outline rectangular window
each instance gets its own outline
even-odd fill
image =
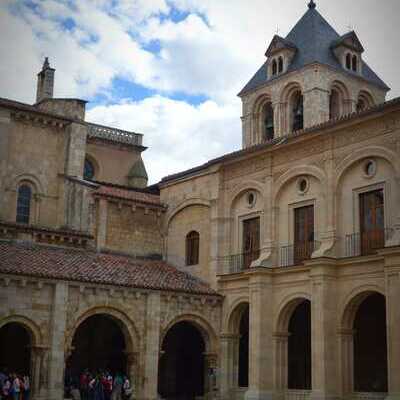
[[[314,250],[314,206],[312,205],[295,209],[294,222],[294,263],[295,265],[299,264],[303,261],[311,258],[311,256]]]
[[[359,200],[360,202],[360,231],[361,253],[363,255],[367,255],[373,253],[376,249],[383,248],[385,244],[384,206],[384,197],[383,190],[377,190],[360,194]]]
[[[243,268],[248,269],[253,261],[258,259],[260,255],[260,218],[259,217],[250,219],[243,221],[243,240],[242,244],[243,248]]]

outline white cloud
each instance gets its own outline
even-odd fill
[[[154,96],[138,102],[125,101],[111,106],[99,106],[94,108],[87,113],[87,119],[94,122],[145,133],[144,144],[150,148],[143,154],[149,173],[149,177],[152,183],[159,181],[164,176],[181,171],[205,162],[209,159],[240,148],[240,122],[238,116],[240,112],[240,103],[222,106],[212,101],[207,101],[197,106],[193,106],[185,102],[173,100],[160,96]]]

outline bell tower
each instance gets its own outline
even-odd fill
[[[55,73],[55,69],[50,67],[48,57],[46,57],[41,71],[38,74],[37,89],[36,104],[45,99],[53,98],[54,82]]]

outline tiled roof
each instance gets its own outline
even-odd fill
[[[197,294],[217,295],[217,293],[204,282],[194,276],[178,270],[162,261],[136,259],[128,256],[94,252],[76,249],[46,246],[29,243],[0,241],[0,273],[26,276],[31,277],[64,280],[138,288],[153,290],[160,290],[182,292]]]
[[[133,189],[123,188],[113,186],[109,186],[103,185],[93,193],[95,195],[109,197],[126,200],[149,204],[153,205],[162,206],[160,200],[160,196],[153,194],[137,191]]]
[[[271,141],[265,142],[249,147],[229,153],[211,160],[203,164],[175,174],[164,177],[158,184],[159,186],[169,182],[196,174],[208,168],[213,165],[223,162],[240,158],[241,157],[256,153],[258,151],[283,145],[300,136],[313,133],[327,129],[336,127],[343,123],[354,121],[370,115],[376,114],[386,110],[393,106],[398,107],[400,106],[400,97],[397,97],[386,102],[378,104],[363,111],[350,113],[304,129],[296,132],[275,138]]]
[[[345,70],[341,65],[335,56],[331,48],[334,43],[342,38],[334,29],[321,15],[315,8],[309,8],[308,10],[284,39],[296,46],[297,51],[287,72],[298,70],[307,65],[317,62],[334,68],[340,70],[345,73],[353,75],[353,73]],[[267,73],[267,69],[264,64],[242,90],[238,95],[241,95],[262,85],[271,79]],[[385,89],[389,89],[387,85],[379,78],[364,61],[362,64],[362,73],[361,77],[374,84]]]

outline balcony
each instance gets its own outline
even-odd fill
[[[220,257],[218,261],[219,266],[220,274],[233,274],[242,272],[249,269],[251,265],[251,263],[259,258],[261,253],[261,249],[248,252]]]
[[[385,247],[386,242],[392,238],[394,230],[390,228],[386,229],[381,229],[371,230],[363,232],[358,232],[346,235],[345,240],[345,257],[352,257],[370,255],[376,254],[376,251]]]
[[[302,265],[303,261],[311,259],[313,252],[317,250],[320,247],[321,243],[317,241],[308,241],[304,242],[299,242],[295,244],[280,247],[279,256],[279,267],[288,267],[298,265]]]

